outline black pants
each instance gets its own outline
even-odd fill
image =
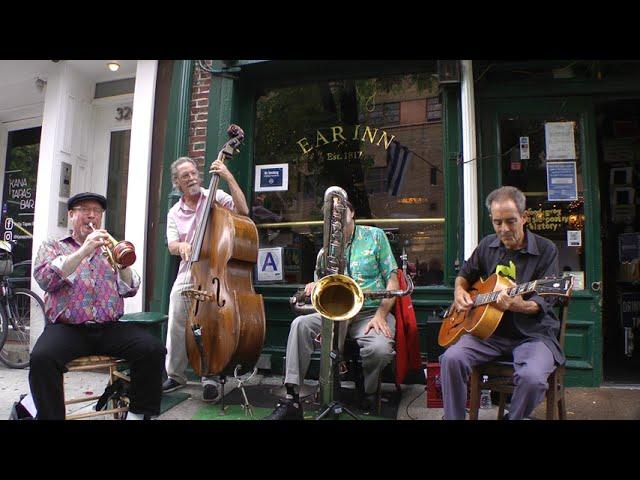
[[[65,412],[62,375],[67,371],[66,364],[76,358],[89,355],[108,355],[126,359],[131,366],[130,412],[152,416],[159,415],[162,390],[162,377],[166,350],[163,343],[142,327],[126,322],[110,322],[102,325],[82,325],[48,324],[39,338],[31,354],[29,378],[30,388],[37,411],[37,419],[65,419]]]

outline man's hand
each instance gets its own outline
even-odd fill
[[[103,229],[98,229],[100,230],[95,230],[88,235],[79,250],[83,258],[93,253],[96,249],[101,247],[107,244],[108,236],[107,231]]]
[[[209,172],[210,173],[219,175],[223,179],[228,182],[233,178],[233,176],[224,163],[219,160],[215,160],[211,165]]]
[[[470,310],[473,306],[473,301],[469,293],[461,287],[457,287],[454,292],[454,306],[457,311],[466,311]]]
[[[507,293],[507,287],[505,287],[499,294],[495,302],[497,308],[502,311],[506,311],[508,310],[514,312],[528,314],[535,314],[539,312],[540,308],[536,302],[525,300],[519,295],[511,298]]]
[[[305,285],[305,296],[310,296],[317,282],[312,282]]]
[[[383,335],[389,338],[392,338],[391,330],[390,330],[385,318],[377,312],[372,319],[367,325],[364,332],[365,336],[372,328],[378,333]]]
[[[178,252],[181,257],[185,262],[189,261],[191,253],[191,244],[187,242],[180,242],[178,246]]]

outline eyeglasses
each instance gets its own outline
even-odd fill
[[[181,175],[179,177],[180,180],[187,180],[192,177],[197,178],[199,178],[199,172],[195,171],[193,172],[188,172]]]
[[[99,215],[103,213],[104,211],[103,209],[99,207],[93,208],[89,208],[81,206],[82,207],[75,207],[71,209],[78,211],[83,214],[85,215],[91,212],[95,215]]]

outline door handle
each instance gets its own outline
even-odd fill
[[[600,291],[601,287],[601,282],[597,281],[599,282],[592,282],[591,287],[592,290],[595,291]]]

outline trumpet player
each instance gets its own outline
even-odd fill
[[[108,201],[103,195],[87,192],[72,196],[68,201],[68,218],[71,234],[59,240],[49,239],[40,246],[34,268],[34,277],[45,293],[45,307],[47,323],[31,354],[29,380],[31,391],[37,411],[36,419],[65,419],[65,413],[62,382],[62,375],[66,370],[65,365],[73,359],[88,355],[112,355],[124,358],[131,363],[130,408],[126,419],[141,419],[159,415],[160,408],[163,365],[166,353],[164,345],[149,332],[133,324],[118,321],[123,314],[124,305],[123,297],[135,296],[140,284],[139,275],[130,267],[114,269],[102,252],[109,239],[107,231],[99,228]]]
[[[383,231],[376,227],[356,225],[354,206],[346,200],[347,212],[344,232],[346,265],[344,273],[353,279],[365,291],[398,290],[397,265],[387,238]],[[378,378],[381,371],[393,358],[395,338],[395,317],[391,312],[396,298],[392,297],[381,300],[367,299],[359,313],[348,324],[348,334],[359,344],[363,367],[365,396],[363,410],[370,411],[374,408],[378,386]],[[286,351],[285,383],[286,397],[279,402],[275,410],[264,420],[303,420],[303,411],[299,398],[299,387],[303,381],[309,366],[311,356],[315,347],[314,342],[322,329],[322,316],[318,313],[297,316],[291,324]],[[323,255],[319,253],[316,268],[316,281],[318,278],[318,272],[324,269]],[[340,346],[344,341],[347,331],[344,323],[340,331]],[[305,294],[310,296],[316,282],[305,285]]]

